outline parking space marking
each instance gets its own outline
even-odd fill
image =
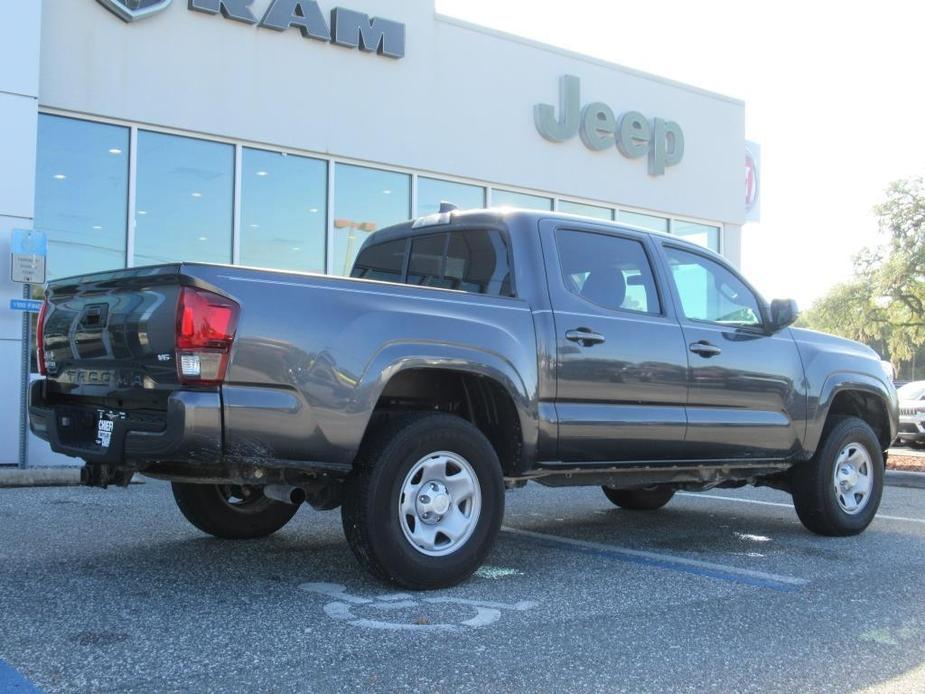
[[[509,534],[526,538],[545,544],[579,551],[599,557],[661,568],[755,586],[785,591],[793,590],[809,583],[806,579],[746,569],[733,566],[692,559],[664,553],[659,553],[564,537],[517,528],[503,526],[502,531]]]
[[[352,625],[370,629],[396,631],[457,631],[464,628],[477,628],[491,625],[500,619],[504,610],[525,611],[536,607],[538,603],[531,601],[522,601],[512,604],[441,596],[420,598],[404,593],[381,595],[371,599],[346,593],[346,586],[332,583],[304,583],[299,586],[302,590],[335,599],[322,607],[327,616],[335,620],[344,621]],[[417,608],[424,604],[446,604],[467,607],[475,612],[474,616],[463,621],[447,623],[431,623],[422,617],[412,622],[364,618],[353,613],[353,606],[361,606],[385,613]]]
[[[12,694],[41,694],[41,691],[24,678],[19,672],[0,659],[0,692]]]
[[[785,503],[748,499],[718,495],[714,495],[696,492],[679,492],[678,495],[688,498],[698,498],[718,500],[768,506],[787,508],[793,510],[793,505]],[[896,516],[877,513],[874,520],[890,520],[925,524],[925,519]]]

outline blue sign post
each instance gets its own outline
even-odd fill
[[[40,310],[43,302],[39,300],[21,299],[10,299],[10,310],[21,311],[29,313],[38,313]]]

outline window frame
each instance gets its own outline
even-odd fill
[[[667,307],[663,290],[660,286],[660,278],[647,242],[648,233],[626,230],[618,228],[610,229],[579,227],[566,224],[554,227],[554,236],[560,280],[564,291],[583,302],[600,309],[627,314],[637,317],[668,317]],[[659,312],[641,311],[619,307],[604,306],[588,299],[570,288],[559,240],[561,231],[570,231],[582,233],[586,233],[638,243],[642,249],[644,256],[647,260],[659,308]]]
[[[668,281],[676,303],[679,317],[688,322],[700,325],[714,326],[726,330],[732,330],[764,335],[769,334],[768,327],[768,305],[761,294],[737,271],[717,253],[694,244],[688,245],[669,240],[660,242],[661,252],[665,265]],[[735,277],[752,295],[758,308],[760,322],[754,325],[745,324],[727,323],[689,317],[685,312],[680,292],[672,272],[667,252],[669,248],[702,258],[718,265]]]

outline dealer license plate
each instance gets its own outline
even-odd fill
[[[110,447],[115,422],[119,420],[125,419],[125,413],[111,410],[99,410],[98,415],[96,444],[104,448]]]

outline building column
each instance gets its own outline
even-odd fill
[[[741,258],[742,226],[728,223],[723,226],[723,235],[721,248],[723,256],[737,269],[741,269]]]
[[[42,0],[31,0],[27,2],[7,2],[0,7],[0,154],[0,290],[0,412],[5,413],[0,419],[0,465],[18,464],[20,459],[22,412],[20,398],[22,373],[23,327],[23,314],[10,309],[10,299],[22,297],[23,287],[10,281],[10,235],[13,228],[31,228],[33,223],[39,83],[41,19]]]

